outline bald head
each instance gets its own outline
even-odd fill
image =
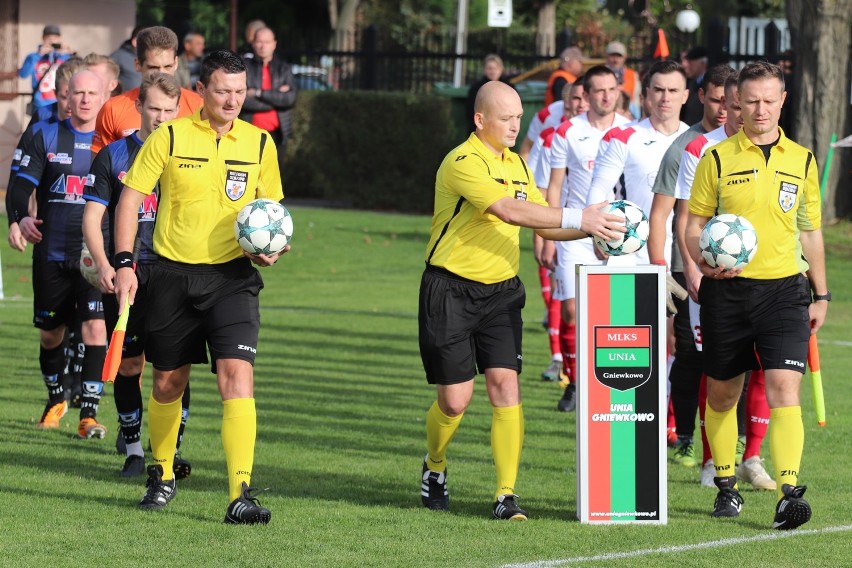
[[[495,104],[506,104],[515,99],[520,106],[520,98],[516,91],[510,86],[500,81],[495,80],[487,83],[481,87],[477,93],[474,106],[474,113],[486,113],[493,108]]]
[[[510,86],[499,81],[490,81],[480,88],[476,97],[474,109],[474,122],[476,126],[476,136],[492,151],[498,155],[502,153],[504,149],[514,147],[520,128],[520,123],[523,112],[522,104],[518,93]]]

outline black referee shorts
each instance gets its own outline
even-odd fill
[[[525,288],[518,277],[494,284],[484,284],[465,279],[440,268],[428,266],[422,275],[419,302],[419,340],[421,355],[428,383],[446,385],[466,382],[487,368],[507,368],[521,372],[522,354],[521,347],[523,326],[521,311],[525,304]]]
[[[206,345],[214,362],[220,359],[239,359],[254,363],[256,353],[260,320],[258,295],[263,286],[261,276],[246,257],[216,265],[191,265],[160,258],[153,266],[148,284],[146,319],[146,335],[145,356],[156,369],[165,371],[177,369],[187,364],[207,362]]]
[[[135,271],[138,282],[138,288],[135,296],[134,303],[129,315],[127,325],[124,343],[122,347],[122,357],[135,357],[143,354],[145,343],[145,324],[147,309],[147,288],[151,270],[154,264],[137,264]],[[118,303],[115,294],[104,294],[104,311],[106,319],[107,331],[110,334],[117,324],[118,316]]]
[[[802,274],[784,278],[769,280],[738,278],[728,280],[702,279],[699,291],[703,365],[705,374],[715,379],[728,380],[748,370],[788,369],[804,373],[807,356],[810,327],[808,308],[810,304],[810,291],[808,281]],[[755,357],[755,349],[760,360]]]
[[[79,261],[47,261],[33,258],[33,296],[34,312],[33,323],[36,328],[51,331],[62,325],[73,327],[75,322],[104,319],[104,313],[101,290],[90,285],[79,272]]]

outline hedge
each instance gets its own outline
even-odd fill
[[[435,174],[446,153],[459,143],[451,117],[451,99],[439,96],[365,91],[340,92],[301,92],[293,114],[293,130],[288,146],[283,175],[285,193],[287,197],[321,199],[334,206],[416,213],[430,213],[433,207]]]

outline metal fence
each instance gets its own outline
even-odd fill
[[[456,33],[432,30],[400,38],[392,32],[371,25],[355,32],[333,34],[307,31],[287,34],[278,40],[280,54],[291,63],[323,70],[331,86],[336,89],[369,89],[389,91],[430,92],[435,83],[452,83],[455,61],[461,60],[463,67],[463,83],[468,84],[481,76],[483,58],[490,53],[496,53],[503,59],[507,74],[514,77],[540,68],[540,74],[531,73],[530,78],[546,80],[549,70],[545,64],[553,62],[556,54],[568,45],[577,45],[591,61],[603,60],[605,45],[611,39],[598,35],[586,37],[564,31],[553,38],[530,32],[495,28],[468,33],[466,37],[467,48],[464,53],[456,54]],[[632,56],[628,60],[634,67],[642,67],[650,62],[656,34],[649,29],[625,41]],[[693,34],[667,33],[669,47],[673,56],[696,42]],[[542,53],[543,46],[556,44],[556,53]]]

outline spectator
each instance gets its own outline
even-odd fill
[[[686,102],[681,109],[681,120],[689,125],[694,124],[702,120],[703,114],[703,105],[698,95],[699,90],[702,86],[708,63],[708,53],[706,49],[700,46],[696,46],[687,51],[683,58],[687,63],[684,69],[687,75],[689,96]]]
[[[194,90],[200,74],[201,62],[204,54],[205,44],[205,39],[202,34],[195,32],[188,32],[183,39],[183,46],[184,50],[178,59],[178,67],[175,75],[181,87],[190,90]]]
[[[576,82],[578,76],[582,73],[583,67],[583,55],[579,48],[575,47],[569,47],[561,52],[559,60],[559,66],[551,75],[548,81],[545,94],[545,105],[548,105],[561,98],[562,93],[565,86],[567,84]]]
[[[622,42],[614,41],[608,44],[606,48],[606,66],[612,70],[615,74],[617,79],[619,88],[629,97],[631,109],[632,118],[638,118],[640,106],[641,82],[639,75],[634,69],[630,68],[625,65],[627,53],[626,47]]]
[[[141,73],[137,70],[135,65],[136,55],[136,38],[143,26],[135,26],[131,33],[131,37],[123,42],[110,56],[119,66],[120,72],[118,78],[122,92],[137,88],[141,85]]]
[[[510,84],[504,74],[504,65],[502,59],[497,54],[489,54],[484,58],[483,65],[483,73],[482,77],[471,84],[468,91],[466,106],[466,116],[470,122],[469,126],[472,133],[476,128],[473,119],[475,98],[480,87],[491,80],[497,80]]]
[[[24,78],[30,77],[32,81],[33,95],[32,106],[28,108],[28,114],[33,114],[35,108],[46,106],[56,102],[55,85],[55,76],[57,68],[74,53],[72,49],[62,42],[60,27],[54,24],[47,24],[43,30],[42,42],[38,47],[36,51],[27,55],[18,73],[19,77]]]
[[[287,140],[291,129],[290,118],[291,110],[296,101],[297,89],[290,65],[274,55],[277,44],[273,31],[268,28],[262,28],[256,31],[253,44],[254,56],[245,60],[247,71],[247,92],[240,118],[269,132],[278,147],[279,165],[283,164]]]
[[[254,57],[254,52],[252,46],[256,32],[261,29],[267,27],[264,21],[259,19],[254,19],[247,23],[244,31],[245,43],[237,52],[245,59],[249,59]]]

